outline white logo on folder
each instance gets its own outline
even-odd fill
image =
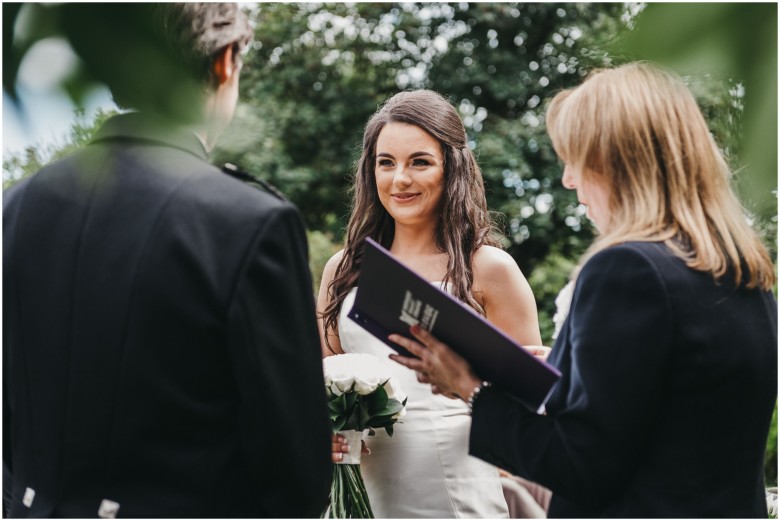
[[[439,313],[439,311],[429,304],[424,304],[420,299],[415,299],[411,292],[407,290],[405,296],[399,320],[411,326],[420,324],[422,328],[431,331],[433,328]]]

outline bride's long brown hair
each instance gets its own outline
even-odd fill
[[[482,245],[500,246],[496,229],[487,206],[481,172],[468,145],[465,127],[453,106],[438,93],[426,89],[398,93],[389,99],[369,120],[364,131],[362,153],[358,161],[351,191],[353,195],[351,214],[348,224],[343,255],[328,289],[329,302],[322,314],[325,331],[337,334],[337,323],[342,304],[347,294],[356,284],[360,273],[364,238],[370,237],[386,248],[390,249],[394,236],[394,221],[379,200],[375,178],[376,144],[381,130],[389,123],[404,123],[419,127],[440,142],[444,158],[444,187],[435,238],[436,247],[447,254],[448,262],[444,282],[451,284],[453,295],[484,315],[484,310],[472,293],[473,278],[472,255]]]

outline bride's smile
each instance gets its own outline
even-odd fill
[[[392,194],[393,200],[401,204],[412,202],[416,197],[420,195],[420,193],[415,193],[404,192]]]
[[[444,175],[444,159],[440,144],[435,138],[417,126],[403,123],[389,123],[382,130],[377,137],[375,175],[379,199],[384,207],[397,223],[407,225],[430,225],[437,221],[443,191]]]

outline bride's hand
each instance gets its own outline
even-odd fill
[[[338,434],[332,434],[332,459],[333,463],[338,463],[342,461],[344,454],[349,452],[349,446],[345,438]],[[367,455],[370,454],[370,450],[361,439],[361,454]]]
[[[404,337],[400,335],[389,335],[389,340],[403,347],[418,358],[413,358],[396,355],[390,355],[391,359],[417,372],[418,381],[431,384],[433,392],[450,397],[456,397],[466,400],[471,392],[481,381],[477,378],[469,364],[461,357],[445,344],[439,341],[428,332],[418,326],[411,326],[410,331],[419,342]]]

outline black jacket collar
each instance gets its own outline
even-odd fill
[[[136,140],[153,142],[174,147],[192,154],[205,161],[209,160],[207,152],[202,142],[192,131],[175,126],[169,122],[143,113],[133,112],[115,116],[106,121],[97,132],[92,141],[93,143],[110,140]]]

